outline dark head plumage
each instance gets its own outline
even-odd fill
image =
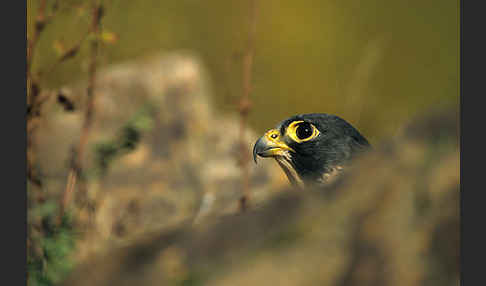
[[[334,114],[310,114],[295,115],[279,123],[276,128],[268,131],[258,139],[253,148],[253,155],[256,163],[257,155],[263,157],[274,157],[286,174],[292,184],[302,186],[312,184],[317,184],[325,182],[327,178],[345,165],[356,155],[368,149],[370,145],[366,138],[350,124]]]

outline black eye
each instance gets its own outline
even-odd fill
[[[312,125],[306,122],[302,122],[304,123],[299,124],[296,130],[296,134],[299,139],[301,140],[305,139],[309,137],[313,134],[313,130]]]

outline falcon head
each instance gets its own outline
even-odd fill
[[[253,156],[256,163],[258,157],[273,157],[284,171],[292,184],[301,187],[325,183],[330,176],[340,170],[356,155],[368,149],[371,144],[350,124],[336,115],[324,114],[304,114],[293,116],[279,123],[275,128],[268,131],[256,141],[253,150]]]

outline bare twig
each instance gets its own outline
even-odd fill
[[[34,52],[38,42],[39,38],[47,23],[53,18],[54,12],[47,16],[46,15],[47,0],[40,0],[32,36],[27,39],[26,73],[27,83],[27,101],[28,105],[27,116],[27,179],[33,184],[38,187],[42,187],[42,181],[39,172],[35,166],[35,153],[32,148],[35,144],[35,132],[38,121],[36,118],[40,116],[40,108],[44,100],[40,100],[41,89],[39,83],[39,79],[32,75],[31,68],[34,56]],[[57,7],[56,6],[52,8],[55,11]]]
[[[38,75],[50,74],[55,69],[62,63],[67,60],[70,59],[74,58],[78,53],[81,47],[81,46],[88,36],[92,33],[91,29],[89,29],[78,41],[77,43],[76,43],[70,48],[62,53],[54,63],[44,71],[40,71]]]
[[[88,72],[89,76],[87,90],[87,105],[79,142],[73,156],[66,186],[60,205],[60,214],[59,218],[61,219],[75,189],[80,174],[82,170],[82,163],[86,144],[88,140],[92,125],[95,107],[95,101],[94,92],[96,84],[96,77],[98,56],[99,38],[101,19],[103,15],[103,7],[95,0],[94,3],[92,13],[91,31],[95,34],[91,43],[91,51],[90,62]]]
[[[250,196],[249,177],[249,171],[250,153],[246,146],[245,133],[247,125],[248,116],[251,106],[251,102],[249,97],[252,89],[251,82],[251,76],[254,53],[254,41],[256,30],[256,19],[257,9],[256,0],[251,0],[250,2],[248,39],[245,53],[243,59],[243,92],[240,102],[239,100],[240,123],[240,135],[239,133],[240,141],[241,154],[242,182],[242,189],[243,193],[240,199],[240,210],[242,211],[246,210]]]
[[[39,93],[32,93],[34,85],[38,85],[39,78],[34,76],[32,73],[31,68],[34,56],[35,49],[39,40],[40,36],[45,29],[46,25],[49,24],[54,17],[59,8],[58,1],[54,1],[52,7],[52,11],[48,14],[46,14],[47,0],[40,0],[36,18],[35,21],[33,33],[31,37],[27,39],[27,53],[26,62],[27,66],[26,69],[28,84],[28,95],[29,105],[33,106],[35,103],[30,101],[35,101],[35,97]]]
[[[46,22],[46,17],[45,12],[46,8],[47,0],[41,0],[39,5],[38,12],[36,17],[34,29],[33,34],[29,40],[28,39],[27,52],[27,73],[29,73],[35,48],[38,41],[40,35],[44,29]]]

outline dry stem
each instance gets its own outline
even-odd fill
[[[247,209],[250,193],[250,188],[249,184],[250,178],[249,170],[250,154],[246,146],[245,133],[247,126],[248,116],[251,106],[251,102],[249,96],[252,89],[251,82],[251,76],[254,53],[254,41],[256,30],[256,19],[257,9],[256,0],[250,0],[250,15],[247,47],[243,59],[243,92],[242,97],[239,103],[240,121],[240,139],[241,153],[242,181],[242,189],[243,193],[240,199],[240,210],[243,211]]]
[[[27,115],[27,179],[33,184],[38,187],[42,187],[42,181],[39,172],[35,166],[35,159],[33,147],[35,144],[35,132],[40,114],[40,107],[45,100],[40,100],[41,89],[39,85],[39,79],[33,77],[31,70],[35,50],[39,38],[46,25],[53,16],[53,14],[46,16],[46,12],[47,0],[41,0],[38,9],[33,33],[31,37],[27,39],[26,73],[27,83],[27,102],[28,106]]]
[[[94,93],[96,82],[96,76],[98,55],[100,24],[103,14],[103,10],[101,5],[94,1],[95,2],[93,6],[92,15],[91,30],[95,35],[91,43],[91,51],[89,69],[88,71],[89,75],[87,91],[87,105],[79,142],[73,156],[74,156],[69,170],[67,184],[60,203],[60,214],[59,218],[61,219],[74,191],[82,169],[82,163],[84,155],[84,151],[88,140],[92,125],[95,107],[95,98]]]

